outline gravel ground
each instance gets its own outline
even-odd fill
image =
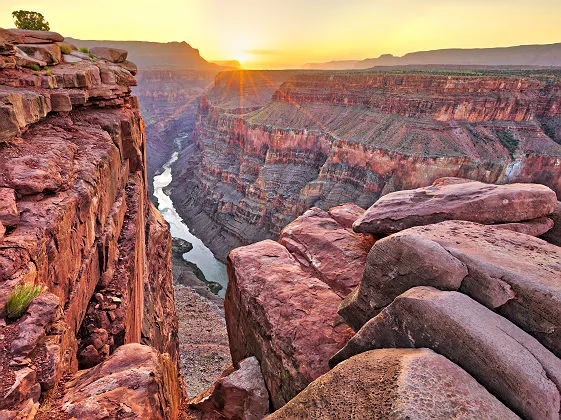
[[[196,292],[190,287],[182,285],[175,285],[175,304],[179,322],[179,331],[180,353],[183,374],[189,398],[192,398],[210,386],[214,381],[231,362],[223,307],[220,300],[216,299],[209,300]]]

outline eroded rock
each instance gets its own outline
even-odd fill
[[[62,409],[68,415],[77,419],[90,419],[125,418],[130,417],[152,419],[177,419],[181,394],[176,367],[166,354],[162,355],[152,348],[138,344],[127,344],[118,348],[109,359],[95,367],[79,374],[67,384]]]
[[[257,420],[263,419],[269,411],[269,398],[258,360],[254,356],[240,361],[238,369],[227,369],[215,382],[213,386],[190,401],[189,406],[197,417],[205,419],[213,418]]]
[[[370,235],[357,234],[342,225],[328,213],[318,208],[312,208],[285,227],[281,232],[279,240],[300,263],[311,270],[317,277],[328,285],[342,298],[349,294],[362,278],[367,254],[374,243],[374,238]],[[345,213],[344,209],[337,209],[333,212],[338,215],[338,220],[349,221],[355,216],[354,212]]]
[[[542,238],[547,241],[557,246],[561,246],[561,202],[557,202],[557,208],[554,213],[549,216],[554,222],[553,228],[543,235]]]
[[[19,29],[11,29],[7,31],[13,35],[23,40],[19,41],[26,44],[48,43],[64,42],[64,37],[58,33],[50,31],[33,30]]]
[[[331,363],[337,363],[355,354],[372,349],[392,347],[423,347],[430,348],[458,364],[513,410],[524,418],[541,419],[558,419],[560,410],[561,360],[541,345],[538,341],[504,318],[463,294],[456,292],[444,292],[428,287],[415,287],[399,296],[383,311],[367,323],[333,359]]]
[[[279,243],[268,240],[231,251],[227,263],[229,281],[224,306],[233,363],[237,363],[250,356],[255,356],[259,361],[274,407],[279,408],[292,398],[313,380],[329,370],[328,359],[348,341],[352,333],[336,313],[341,298],[323,282],[305,271],[297,260]]]
[[[4,226],[9,227],[14,227],[18,225],[20,217],[19,212],[17,208],[15,192],[12,188],[4,188],[0,187],[0,221]]]
[[[16,46],[16,49],[22,51],[26,54],[34,59],[39,61],[44,62],[49,65],[55,65],[61,62],[62,57],[60,47],[56,44],[20,44]]]
[[[116,63],[122,63],[126,60],[128,53],[126,50],[118,49],[114,48],[100,47],[94,47],[90,49],[91,53],[97,57]]]
[[[477,420],[482,418],[499,420],[506,419],[517,419],[518,417],[491,394],[471,376],[446,358],[427,349],[385,349],[369,351],[350,358],[316,380],[282,408],[271,415],[267,419],[294,419],[298,418],[315,419],[335,418],[428,419],[461,418]]]
[[[561,248],[534,237],[506,230],[465,221],[447,221],[441,223],[407,229],[376,242],[369,254],[363,279],[360,284],[343,302],[339,312],[356,331],[386,306],[397,296],[415,286],[425,285],[444,290],[459,290],[504,316],[538,339],[555,354],[561,355],[561,317],[557,302],[561,301]]]
[[[411,227],[436,223],[446,220],[465,220],[483,224],[510,223],[530,220],[545,216],[554,212],[557,200],[554,192],[546,186],[535,184],[520,184],[496,185],[456,178],[439,178],[429,187],[400,191],[385,195],[373,204],[353,225],[354,231],[378,234],[391,234]]]

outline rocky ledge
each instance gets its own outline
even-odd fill
[[[350,203],[325,211],[313,208],[284,228],[277,242],[268,240],[233,250],[227,260],[229,283],[225,301],[226,319],[233,363],[241,368],[246,358],[257,358],[274,412],[269,418],[344,418],[351,417],[400,418],[497,418],[558,419],[561,407],[561,344],[560,337],[561,263],[559,203],[553,190],[539,184],[492,185],[458,178],[442,178],[427,187],[387,194],[366,211]],[[198,410],[216,411],[216,404],[197,405]]]
[[[184,393],[180,379],[177,332],[171,264],[171,237],[164,219],[149,201],[147,192],[144,125],[130,87],[135,85],[135,66],[126,61],[126,51],[99,49],[86,54],[60,44],[62,37],[57,33],[0,29],[0,221],[0,418],[77,418],[81,419],[134,417],[149,418],[175,418]],[[5,305],[15,287],[23,284],[42,285],[46,292],[33,300],[23,316],[13,319],[7,317]]]

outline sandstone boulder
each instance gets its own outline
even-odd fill
[[[47,65],[46,61],[39,59],[37,59],[29,55],[22,50],[16,47],[15,62],[18,66],[30,68],[35,68],[36,66],[43,67]]]
[[[40,385],[36,381],[36,371],[28,367],[22,367],[24,368],[14,371],[15,379],[12,385],[2,397],[0,400],[0,409],[14,409],[27,400],[31,399],[35,402],[37,402],[41,393]]]
[[[60,47],[56,44],[19,44],[16,48],[36,60],[47,63],[49,65],[55,65],[60,63],[62,57]]]
[[[205,419],[212,418],[258,420],[265,417],[269,410],[269,398],[258,360],[254,356],[240,361],[238,370],[229,369],[215,381],[212,387],[205,391],[190,402],[189,406],[197,417]]]
[[[549,216],[554,222],[553,228],[543,235],[542,238],[547,241],[557,246],[561,246],[561,202],[557,202],[557,208],[553,214]]]
[[[448,221],[437,224],[407,229],[376,242],[369,254],[362,283],[343,302],[339,312],[352,327],[356,330],[390,303],[395,297],[415,286],[425,285],[444,290],[458,290],[506,317],[539,340],[556,355],[561,355],[561,313],[558,309],[558,304],[561,300],[561,248],[534,237],[506,230],[464,221]]]
[[[553,228],[554,222],[551,218],[547,217],[542,217],[525,222],[521,222],[498,224],[492,226],[499,229],[505,229],[524,234],[534,236],[540,236],[544,234]]]
[[[279,240],[301,264],[313,271],[314,275],[327,284],[342,298],[349,294],[362,278],[368,252],[374,243],[372,235],[355,233],[338,223],[329,213],[317,208],[312,208],[285,227],[281,232]],[[349,220],[355,217],[353,213],[345,213],[341,208],[335,211],[339,219]]]
[[[136,64],[127,60],[126,60],[123,62],[118,64],[122,67],[131,73],[133,76],[137,74],[138,72],[138,68]]]
[[[64,37],[56,32],[35,30],[15,29],[10,29],[9,32],[13,35],[23,39],[22,43],[27,44],[51,43],[62,42],[64,41]]]
[[[154,419],[177,419],[180,401],[179,400],[180,393],[177,371],[174,365],[166,354],[161,355],[152,348],[138,344],[127,344],[118,348],[109,359],[91,369],[79,373],[67,384],[62,409],[68,415],[77,419],[133,418]]]
[[[463,368],[510,408],[525,418],[538,419],[558,419],[560,410],[561,360],[541,345],[538,341],[504,318],[465,295],[457,292],[445,292],[429,287],[415,287],[399,296],[377,316],[369,321],[333,359],[331,363],[337,363],[355,354],[372,349],[392,347],[428,347],[446,357]]]
[[[385,195],[372,205],[353,225],[355,231],[379,234],[391,234],[411,227],[436,223],[447,220],[465,220],[485,224],[507,223],[531,220],[553,213],[557,204],[556,194],[546,186],[535,184],[521,184],[495,185],[456,178],[439,178],[431,186],[412,190],[399,191]]]
[[[11,350],[13,355],[23,357],[27,356],[36,346],[39,341],[46,336],[48,328],[52,324],[57,309],[59,305],[59,298],[55,295],[51,293],[46,293],[37,297],[33,300],[19,323],[19,333],[15,340],[11,343]]]
[[[13,227],[17,226],[19,222],[20,216],[18,209],[17,210],[15,191],[10,188],[4,188],[0,187],[0,221],[4,226],[9,227]]]
[[[519,418],[491,394],[470,375],[446,358],[427,349],[384,349],[369,351],[350,358],[316,380],[282,408],[271,415],[267,419],[346,419],[350,418],[363,419],[371,418],[380,419],[444,419],[457,418],[478,420],[483,418],[499,420]]]
[[[126,50],[104,47],[95,47],[90,49],[90,52],[97,57],[103,59],[107,60],[114,63],[124,63],[127,57],[128,53]]]
[[[54,92],[50,94],[51,107],[53,112],[70,112],[72,109],[72,105],[70,97],[68,92]]]
[[[235,364],[250,356],[255,356],[259,361],[274,407],[279,408],[302,390],[312,381],[329,370],[328,359],[348,341],[352,333],[337,314],[337,307],[342,299],[323,282],[304,270],[298,261],[279,243],[269,240],[232,250],[227,261],[229,280],[224,306],[232,359]]]
[[[347,203],[341,205],[330,208],[328,212],[332,218],[336,220],[340,225],[346,228],[352,228],[353,223],[358,219],[364,214],[365,210],[353,203]]]
[[[15,44],[19,44],[23,42],[23,37],[17,34],[12,31],[6,29],[0,28],[0,55],[10,55],[14,54],[13,48]]]
[[[82,59],[73,55],[67,54],[63,54],[62,57],[62,61],[65,63],[74,64],[72,63],[77,63],[82,61]]]

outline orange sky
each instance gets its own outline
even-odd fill
[[[158,41],[186,41],[201,52],[202,56],[209,60],[239,59],[247,68],[274,68],[297,67],[307,62],[319,62],[337,59],[360,59],[379,56],[384,53],[399,55],[413,51],[455,47],[488,47],[561,42],[561,0],[461,0],[279,0],[87,0],[34,0],[28,1],[0,0],[0,27],[13,27],[11,12],[18,9],[35,10],[44,14],[52,29],[68,36],[85,39],[135,40]]]

